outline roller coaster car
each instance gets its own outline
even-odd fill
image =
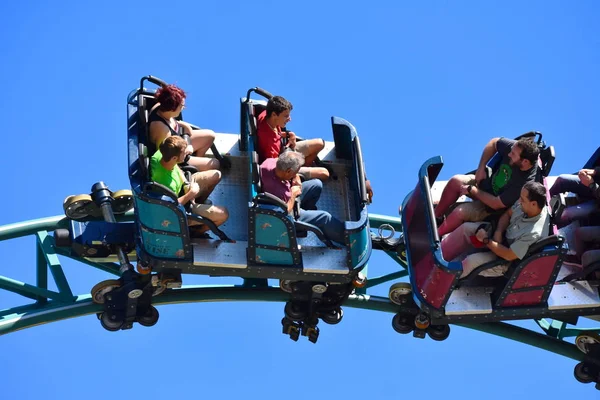
[[[364,284],[364,277],[359,273],[368,260],[372,249],[368,222],[365,174],[359,138],[354,127],[348,122],[340,118],[332,117],[334,143],[326,142],[325,148],[320,154],[320,165],[326,167],[335,178],[326,181],[319,203],[319,208],[327,211],[345,223],[345,246],[341,248],[331,242],[318,227],[295,220],[295,216],[288,213],[286,203],[262,190],[257,150],[257,117],[266,107],[266,101],[250,99],[252,91],[268,99],[272,96],[262,88],[249,89],[246,97],[241,100],[241,129],[240,148],[247,149],[250,175],[248,223],[248,266],[266,271],[272,270],[281,277],[281,288],[291,294],[291,299],[285,309],[284,333],[289,333],[292,339],[297,339],[298,331],[315,343],[318,336],[316,325],[317,317],[328,323],[338,323],[343,315],[340,306],[355,287]]]
[[[157,78],[145,77],[138,88],[128,96],[128,122],[129,174],[135,206],[136,250],[139,264],[156,272],[166,271],[217,276],[236,276],[246,278],[273,278],[295,281],[305,280],[325,284],[348,284],[357,280],[358,273],[369,259],[371,248],[366,204],[367,200],[363,165],[359,139],[353,126],[343,119],[332,118],[334,143],[328,141],[322,157],[341,179],[325,183],[319,205],[345,222],[345,247],[341,248],[333,245],[318,228],[297,222],[287,212],[281,201],[260,190],[258,167],[254,150],[255,128],[254,112],[265,103],[247,98],[241,100],[241,135],[217,134],[215,144],[226,151],[232,167],[223,173],[222,180],[211,195],[212,203],[228,207],[230,219],[218,229],[207,219],[191,214],[177,202],[177,196],[168,189],[150,179],[147,136],[147,116],[153,100],[152,92],[143,88],[144,79],[159,85],[165,84]],[[194,238],[189,235],[188,222],[191,218],[207,225],[218,239]],[[309,231],[304,239],[297,235],[297,229]]]
[[[410,288],[404,288],[404,303],[398,302],[400,309],[394,323],[395,330],[410,333],[410,328],[421,335],[430,325],[438,327],[453,323],[532,319],[547,317],[575,324],[579,316],[596,315],[600,312],[600,299],[597,282],[582,280],[571,282],[556,283],[566,272],[562,264],[564,253],[562,236],[554,235],[543,238],[531,246],[524,259],[512,262],[504,277],[490,279],[477,276],[484,270],[498,264],[492,262],[482,265],[471,273],[467,279],[461,279],[462,265],[460,261],[444,259],[441,251],[431,194],[431,188],[443,165],[441,157],[435,157],[424,163],[419,172],[419,180],[414,190],[404,200],[401,214],[405,237],[410,284]]]

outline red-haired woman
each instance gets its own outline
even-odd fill
[[[175,118],[179,116],[185,106],[186,93],[180,88],[174,85],[168,85],[158,89],[155,95],[158,102],[151,111],[149,117],[149,137],[150,143],[149,150],[152,155],[163,141],[171,135],[177,135],[181,126],[183,135],[189,135],[191,143],[186,150],[186,154],[191,156],[187,163],[197,168],[200,171],[219,169],[220,165],[218,160],[214,158],[203,157],[215,140],[215,134],[212,130],[204,129],[193,129],[190,124],[183,121],[177,121]]]

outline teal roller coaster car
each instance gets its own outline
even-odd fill
[[[222,171],[222,180],[211,195],[212,203],[228,207],[230,219],[218,228],[209,220],[192,214],[177,202],[177,195],[165,187],[151,180],[149,171],[148,114],[155,101],[153,91],[143,88],[145,80],[161,86],[165,82],[150,76],[142,78],[140,87],[127,97],[129,177],[134,200],[136,233],[135,238],[138,261],[144,268],[159,272],[169,272],[252,278],[276,278],[281,280],[350,283],[354,281],[369,259],[371,251],[364,166],[360,144],[356,130],[349,122],[337,117],[332,118],[333,142],[326,142],[326,147],[319,155],[322,163],[335,173],[337,179],[325,183],[319,206],[344,221],[345,246],[335,246],[317,227],[299,223],[277,199],[261,190],[255,146],[255,114],[266,102],[245,97],[241,101],[241,131],[239,135],[218,133],[214,145],[207,155],[222,158],[217,148],[226,153],[230,168]],[[191,218],[210,226],[213,238],[190,238],[188,222]],[[257,93],[267,93],[259,89]]]

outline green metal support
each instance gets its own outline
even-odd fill
[[[36,261],[37,277],[35,286],[6,277],[0,277],[0,288],[37,301],[33,303],[0,311],[0,335],[46,323],[101,312],[103,306],[92,303],[90,295],[74,296],[58,259],[58,255],[65,256],[111,274],[118,275],[118,265],[114,263],[96,262],[75,256],[54,247],[53,238],[48,232],[68,226],[68,222],[65,218],[59,216],[8,225],[0,227],[0,241],[31,235],[36,236]],[[575,345],[561,339],[576,336],[583,332],[600,332],[600,329],[591,329],[568,328],[567,324],[561,322],[542,319],[537,322],[544,333],[537,332],[506,323],[459,324],[459,326],[514,340],[576,360],[582,360],[584,356]],[[289,294],[283,292],[277,287],[268,287],[266,280],[254,280],[246,279],[243,286],[187,286],[180,289],[170,289],[153,299],[153,304],[158,305],[197,302],[238,301],[255,301],[284,302],[289,299]],[[350,297],[343,306],[394,314],[399,308],[384,297],[372,296],[358,292]],[[407,265],[393,252],[385,252],[401,266],[402,270],[369,279],[364,290],[408,276]],[[402,229],[399,218],[376,215],[370,215],[371,228],[376,229],[386,222],[398,231]],[[48,290],[48,268],[55,280],[58,292]],[[134,212],[117,217],[117,221],[132,221]]]
[[[374,278],[368,279],[367,284],[366,283],[365,288],[369,288],[394,280],[404,277],[408,275],[408,271],[404,270],[403,271],[399,271],[395,272],[382,276]]]
[[[393,217],[376,214],[369,214],[369,223],[370,227],[374,229],[378,229],[381,225],[388,224],[394,228],[396,232],[402,232],[403,228],[402,229],[401,219],[398,217]]]
[[[47,301],[48,298],[58,300],[64,299],[64,296],[59,293],[54,292],[50,291],[45,288],[38,287],[2,276],[0,276],[0,289],[4,289],[31,299],[38,301],[38,304],[43,304],[37,300],[41,298]]]
[[[211,287],[192,286],[168,291],[153,300],[153,304],[158,305],[198,302],[237,301],[251,301],[284,302],[288,300],[289,295],[276,288]],[[65,305],[53,302],[49,302],[47,306],[41,309],[24,309],[20,312],[0,318],[0,335],[42,324],[87,315],[103,311],[101,305],[92,303],[89,295],[77,297],[73,304]],[[459,324],[459,326],[487,333],[517,341],[579,361],[583,360],[584,354],[577,349],[575,345],[555,338],[506,323],[496,322],[479,324]],[[345,305],[347,307],[391,313],[395,313],[396,307],[387,298],[372,296],[351,296]]]
[[[40,231],[35,234],[37,238],[38,247],[42,249],[45,259],[52,274],[58,289],[64,300],[73,300],[74,297],[62,268],[62,267],[54,250],[54,246],[53,237],[49,236],[47,231]]]
[[[116,276],[120,276],[119,268],[120,268],[118,264],[111,262],[100,263],[91,261],[87,259],[78,257],[76,256],[72,256],[61,250],[57,248],[55,250],[56,254],[63,256],[82,263],[103,271],[111,274]]]
[[[38,245],[36,245],[36,284],[38,288],[43,289],[47,289],[48,285],[48,275],[47,271],[48,269],[47,262],[44,255],[43,249]],[[36,297],[36,301],[39,305],[43,305],[47,303],[48,296],[40,295]]]
[[[390,251],[384,251],[384,253],[388,255],[390,257],[398,264],[403,268],[406,269],[408,268],[407,264],[401,259],[398,257],[397,253]]]
[[[568,328],[566,322],[555,320],[549,321],[546,319],[542,319],[540,320],[536,320],[536,322],[540,327],[547,335],[557,339],[561,339],[569,337],[575,337],[583,333],[587,332],[600,334],[600,328]]]

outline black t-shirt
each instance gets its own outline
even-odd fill
[[[512,206],[519,198],[522,187],[526,182],[535,180],[537,169],[537,163],[530,169],[526,171],[521,171],[518,167],[510,165],[510,159],[508,155],[516,141],[505,138],[500,138],[496,145],[497,151],[502,157],[501,161],[498,167],[491,177],[481,182],[480,188],[484,191],[499,197],[502,202],[507,208]]]

